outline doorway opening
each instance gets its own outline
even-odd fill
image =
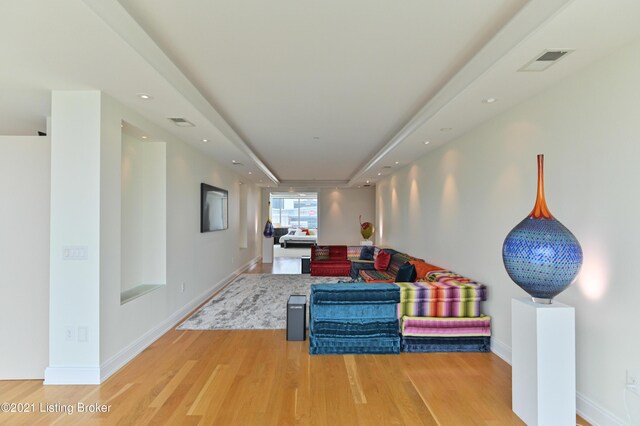
[[[274,228],[274,257],[293,257],[310,256],[310,247],[317,243],[318,229],[318,217],[317,192],[287,192],[281,193],[275,192],[270,194],[271,218]]]

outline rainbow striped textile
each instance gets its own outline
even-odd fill
[[[417,317],[480,317],[480,302],[486,299],[486,289],[484,285],[473,282],[461,282],[449,280],[445,282],[433,282],[423,281],[412,283],[407,282],[395,283],[400,289],[400,302],[398,306],[398,319],[406,315]]]
[[[416,317],[404,315],[401,321],[401,334],[404,336],[427,337],[462,337],[485,336],[491,336],[491,317],[485,315],[475,318],[450,318],[428,317]]]

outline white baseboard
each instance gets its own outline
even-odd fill
[[[512,361],[512,354],[511,347],[496,339],[493,336],[491,339],[491,351],[510,365],[511,365]]]
[[[100,384],[100,368],[96,367],[48,367],[45,369],[44,380],[44,385],[85,385]]]
[[[576,405],[578,414],[594,426],[623,426],[628,424],[625,420],[621,419],[609,411],[600,406],[585,396],[578,392],[577,393]]]
[[[148,331],[108,360],[101,364],[100,368],[46,367],[44,385],[64,385],[99,384],[103,382],[134,358],[183,319],[187,315],[210,297],[217,291],[248,269],[260,261],[261,257],[256,257],[239,268],[176,311],[159,324]]]
[[[162,322],[150,330],[102,364],[100,369],[102,382],[119,370],[168,331],[176,325],[187,315],[193,310],[208,299],[216,292],[229,283],[239,275],[260,261],[261,257],[258,256],[246,263],[200,295],[192,300],[168,317]]]
[[[576,392],[576,410],[579,415],[594,426],[623,426],[627,424],[626,422],[588,398],[579,392]],[[511,347],[492,337],[491,342],[491,351],[510,365],[512,364],[512,351]]]

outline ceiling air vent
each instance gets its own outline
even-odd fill
[[[169,118],[169,120],[173,122],[176,126],[181,127],[195,127],[195,125],[189,121],[184,118]]]
[[[537,72],[544,71],[552,65],[556,63],[561,59],[565,57],[574,50],[568,49],[550,49],[544,51],[517,71],[522,72]]]

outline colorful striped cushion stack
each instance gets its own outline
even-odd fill
[[[402,352],[486,352],[490,351],[491,320],[489,316],[482,315],[476,318],[443,318],[402,316]]]
[[[360,277],[365,281],[369,283],[391,283],[395,281],[395,276],[390,274],[385,271],[379,271],[375,269],[360,269],[359,272]]]
[[[480,302],[486,299],[486,286],[473,282],[462,283],[450,280],[446,282],[435,282],[397,283],[401,291],[401,298],[398,308],[398,317],[400,318],[405,315],[414,316],[437,317],[478,317],[480,313]]]
[[[396,316],[397,303],[400,299],[399,288],[391,284],[315,284],[311,285],[309,336],[310,343],[309,354],[396,354],[400,352],[399,322]]]
[[[362,248],[361,246],[347,246],[347,257],[350,261],[359,260]]]
[[[362,250],[362,246],[347,246],[347,258],[352,261],[356,260],[360,260],[361,250]],[[374,260],[380,250],[380,247],[376,246],[372,246],[374,247]]]

